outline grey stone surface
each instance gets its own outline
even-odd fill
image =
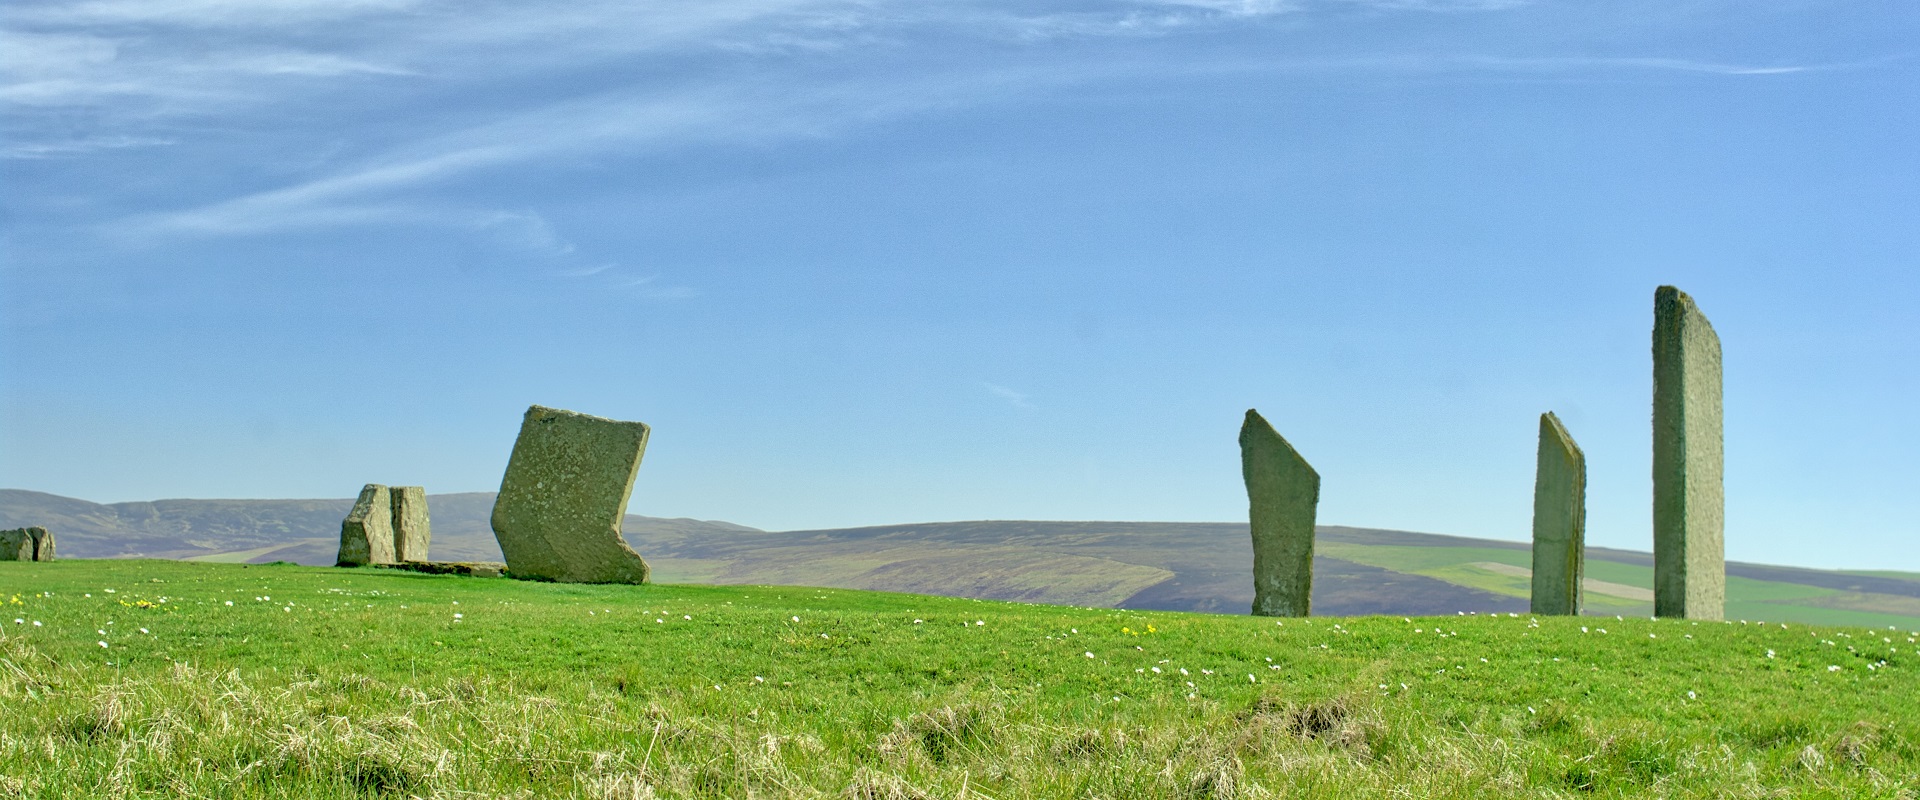
[[[0,561],[30,561],[34,560],[33,540],[25,528],[0,531]]]
[[[1583,607],[1585,495],[1586,472],[1583,454],[1557,416],[1550,412],[1542,414],[1540,420],[1534,500],[1530,612],[1541,615],[1579,615]]]
[[[651,429],[643,423],[613,420],[535,405],[526,412],[490,520],[512,578],[587,583],[645,583],[651,569],[622,539],[620,526]]]
[[[342,523],[340,545],[336,563],[341,566],[355,566],[395,563],[394,536],[392,524],[392,506],[388,487],[380,484],[366,484],[352,509]]]
[[[391,507],[391,522],[394,535],[394,558],[395,562],[428,561],[431,534],[427,500],[424,488],[419,486],[395,486],[389,488]]]
[[[1656,291],[1653,339],[1654,381],[1653,426],[1653,513],[1655,577],[1655,612],[1656,616],[1711,620],[1723,619],[1725,586],[1721,345],[1716,333],[1690,297],[1672,286],[1662,286]]]
[[[27,528],[26,530],[34,545],[34,561],[49,562],[55,560],[55,541],[54,536],[47,528],[35,526]]]
[[[1252,614],[1264,616],[1309,616],[1310,608],[1315,519],[1320,477],[1286,440],[1252,408],[1247,413],[1239,436],[1244,479],[1248,491],[1255,593]]]
[[[475,577],[500,577],[505,573],[506,565],[498,562],[460,562],[420,561],[400,561],[391,565],[382,565],[387,568],[434,574],[448,574]]]

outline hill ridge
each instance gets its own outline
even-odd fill
[[[654,568],[655,580],[667,583],[806,585],[1120,608],[1246,613],[1252,601],[1247,523],[1092,520],[967,520],[772,531],[721,521],[627,515],[622,532]],[[352,498],[160,500],[101,504],[30,490],[0,489],[0,527],[40,524],[57,530],[63,555],[86,558],[144,557],[189,560],[332,564],[340,525]],[[1527,611],[1529,548],[1524,542],[1339,525],[1319,525],[1313,605],[1316,614],[1441,614]],[[1868,623],[1920,618],[1920,579],[1728,561],[1730,615]],[[434,559],[495,560],[501,558],[489,524],[493,492],[429,494]],[[1598,547],[1588,549],[1589,578],[1618,587],[1650,587],[1651,553]],[[1647,615],[1652,611],[1633,591],[1589,598],[1590,613]]]

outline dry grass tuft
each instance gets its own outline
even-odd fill
[[[891,730],[882,736],[876,747],[882,755],[894,760],[911,759],[917,754],[923,755],[934,764],[945,764],[961,755],[985,724],[986,715],[979,706],[968,704],[946,706],[915,714],[905,720],[896,720]]]
[[[862,767],[858,771],[843,793],[847,797],[853,800],[934,800],[935,795],[923,792],[899,776]]]

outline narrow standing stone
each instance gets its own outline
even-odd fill
[[[427,499],[422,486],[396,486],[390,488],[392,530],[394,534],[394,557],[396,562],[427,561],[431,536]]]
[[[1688,295],[1669,285],[1656,290],[1653,341],[1654,375],[1653,452],[1655,587],[1655,615],[1719,621],[1724,615],[1725,574],[1723,532],[1724,519],[1721,344],[1712,327]]]
[[[621,524],[650,431],[644,423],[613,420],[535,405],[526,412],[492,512],[491,525],[505,557],[509,575],[516,578],[585,583],[645,583],[650,571],[647,563],[622,540]]]
[[[1541,615],[1579,615],[1583,605],[1582,583],[1584,579],[1584,506],[1585,472],[1584,455],[1556,416],[1549,412],[1541,415],[1540,421],[1533,520],[1531,613]]]
[[[53,534],[45,527],[28,527],[26,530],[34,545],[34,561],[51,562],[55,557],[55,542]]]
[[[1244,478],[1248,492],[1255,592],[1252,614],[1263,616],[1309,616],[1315,520],[1320,477],[1281,435],[1252,408],[1247,413],[1239,437]]]
[[[23,528],[0,531],[0,561],[31,561],[36,559],[32,540],[27,530]]]
[[[342,523],[340,548],[337,558],[338,566],[360,566],[372,564],[390,564],[395,562],[392,509],[388,487],[380,484],[366,484],[351,511]]]

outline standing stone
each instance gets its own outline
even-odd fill
[[[621,523],[651,429],[643,423],[619,421],[534,405],[526,412],[492,512],[491,523],[512,577],[578,583],[646,583],[650,570],[645,561],[622,540]]]
[[[396,486],[389,489],[391,504],[391,522],[394,535],[395,562],[427,561],[431,536],[427,502],[424,488],[419,486]]]
[[[1539,615],[1579,615],[1583,605],[1582,583],[1584,579],[1584,506],[1585,472],[1584,455],[1555,415],[1549,412],[1541,415],[1540,422],[1533,521],[1531,613]]]
[[[1242,454],[1243,475],[1249,496],[1255,592],[1252,614],[1263,616],[1309,616],[1315,520],[1320,477],[1283,437],[1252,408],[1247,412],[1239,438]]]
[[[1656,616],[1712,620],[1723,619],[1725,590],[1721,346],[1716,333],[1688,295],[1669,285],[1656,290],[1653,338],[1654,381],[1653,444],[1655,611]]]
[[[340,566],[360,566],[372,564],[390,564],[395,562],[392,506],[388,487],[380,484],[366,484],[349,514],[342,523],[340,548],[336,563]]]
[[[25,528],[0,531],[0,561],[35,561],[34,542]]]
[[[25,529],[34,544],[34,561],[50,562],[55,559],[55,542],[53,534],[45,528],[36,526]]]

